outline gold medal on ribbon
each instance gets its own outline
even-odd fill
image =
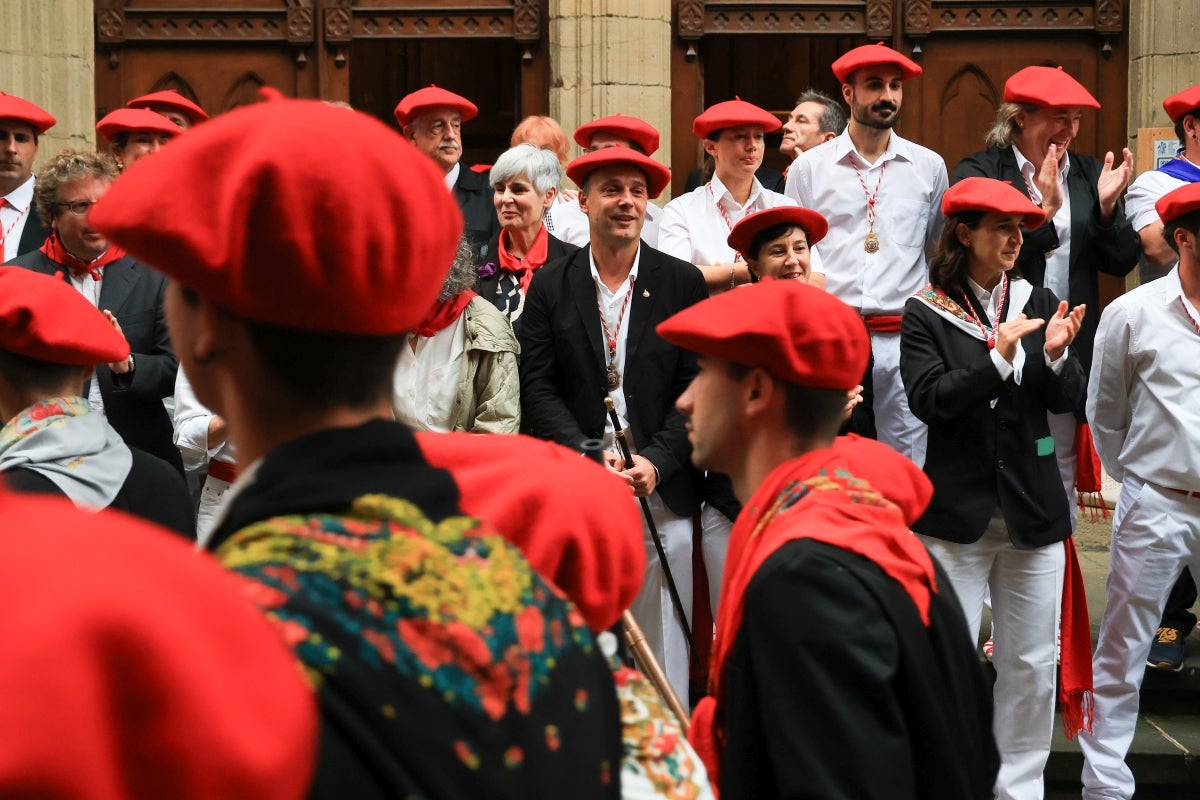
[[[864,248],[866,252],[872,254],[877,253],[880,249],[880,243],[877,234],[871,229],[866,237],[864,244]]]
[[[620,377],[615,365],[615,363],[610,363],[607,368],[606,374],[607,376],[607,385],[609,390],[614,390],[618,388],[620,384]]]

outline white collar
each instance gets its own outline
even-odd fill
[[[763,189],[761,184],[756,177],[752,178],[752,184],[750,193],[747,200],[744,204],[739,204],[732,196],[728,189],[718,177],[714,173],[710,182],[711,184],[710,189],[715,202],[719,205],[723,199],[728,198],[730,203],[736,207],[745,208],[751,207],[757,200]]]
[[[450,171],[446,173],[444,180],[445,180],[445,184],[448,189],[453,189],[455,186],[461,170],[461,161],[455,164]]]
[[[1019,170],[1028,183],[1034,180],[1038,170],[1038,166],[1029,161],[1015,144],[1010,147],[1014,154]],[[1065,151],[1062,158],[1059,171],[1059,180],[1060,184],[1066,181],[1069,170],[1069,151]]]
[[[604,283],[601,279],[591,248],[589,247],[588,252],[590,271],[597,287],[604,287]],[[641,248],[640,241],[635,255],[631,269],[626,279],[636,281],[639,269]]]
[[[834,139],[835,160],[840,161],[846,158],[852,152],[860,161],[869,166],[874,166],[895,158],[902,158],[910,162],[914,160],[911,146],[909,142],[901,137],[892,129],[885,151],[874,164],[868,164],[867,160],[859,152],[850,136],[849,125],[843,133]]]
[[[5,199],[13,206],[23,213],[28,211],[33,199],[35,178],[31,175],[29,179],[5,196]]]

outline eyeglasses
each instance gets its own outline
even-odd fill
[[[58,207],[67,209],[72,215],[79,216],[83,216],[87,214],[89,210],[95,203],[95,201],[85,200],[57,203]]]

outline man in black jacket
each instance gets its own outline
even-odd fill
[[[12,265],[61,278],[103,312],[131,346],[129,358],[98,366],[84,393],[94,408],[101,410],[128,445],[139,448],[173,465],[182,474],[182,459],[173,442],[173,426],[161,400],[173,395],[177,366],[163,313],[164,277],[114,246],[88,223],[92,207],[106,192],[118,174],[111,159],[92,152],[65,150],[53,158],[38,175],[37,205],[53,232],[40,248],[11,261]]]
[[[658,162],[630,148],[616,146],[585,154],[567,166],[568,176],[581,187],[579,203],[589,220],[590,245],[538,271],[530,285],[520,330],[522,415],[532,434],[577,449],[585,439],[605,439],[607,464],[626,478],[634,495],[648,499],[685,612],[690,615],[692,589],[690,516],[698,511],[696,474],[689,465],[690,447],[682,416],[673,405],[696,371],[695,357],[655,335],[655,324],[708,296],[701,273],[694,266],[650,248],[640,240],[647,201],[658,196],[670,180],[670,172]],[[632,609],[677,693],[687,697],[688,656],[683,625],[672,605],[653,542],[646,540],[648,561],[643,588]],[[604,407],[605,398],[610,396],[634,446],[633,467],[627,469],[612,447],[614,431]]]
[[[462,154],[462,140],[461,125],[477,116],[478,108],[467,98],[432,85],[406,95],[395,108],[394,113],[405,137],[420,150],[430,156],[446,176],[446,185],[453,190],[464,217],[464,235],[478,246],[488,243],[500,228],[492,197],[493,193],[486,176],[465,168],[460,162]]]
[[[38,148],[38,137],[56,123],[55,118],[43,109],[21,98],[0,91],[0,262],[5,262],[40,246],[48,234],[33,200],[35,182],[32,169]]]

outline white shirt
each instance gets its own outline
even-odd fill
[[[5,235],[3,246],[3,258],[0,263],[5,263],[18,255],[21,236],[30,215],[34,192],[34,177],[32,177],[4,197],[8,201],[0,209],[0,229]]]
[[[1177,266],[1162,278],[1136,288],[1112,301],[1102,314],[1097,332],[1086,408],[1097,450],[1108,473],[1120,482],[1128,473],[1140,481],[1188,491],[1200,490],[1200,373],[1200,337],[1191,320],[1200,321],[1200,312],[1184,297]]]
[[[657,249],[695,265],[732,264],[737,252],[727,244],[727,239],[732,227],[748,214],[780,206],[797,206],[796,200],[763,187],[755,177],[748,200],[744,205],[737,203],[723,183],[714,175],[709,185],[703,185],[670,201],[664,209],[658,237]],[[813,249],[810,264],[811,271],[821,271],[817,252]]]
[[[235,444],[229,439],[211,448],[208,441],[209,424],[216,414],[198,401],[181,365],[177,372],[174,397],[175,405],[173,414],[174,442],[181,453],[185,466],[189,469],[197,469],[210,459],[236,464]]]
[[[1051,290],[1060,299],[1070,299],[1069,275],[1071,234],[1071,204],[1067,181],[1069,170],[1069,154],[1064,152],[1059,171],[1059,184],[1062,196],[1062,204],[1053,218],[1053,224],[1058,236],[1059,246],[1045,257],[1046,263],[1043,285]],[[1032,201],[1041,205],[1043,197],[1035,182],[1037,166],[1027,159],[1015,145],[1012,150]]]
[[[394,375],[393,409],[397,420],[419,431],[449,432],[454,412],[462,360],[465,354],[466,332],[466,314],[460,314],[457,320],[430,337],[411,334],[402,349]]]
[[[927,255],[933,252],[942,226],[941,199],[949,184],[944,160],[937,153],[908,141],[892,132],[885,152],[875,164],[869,164],[857,152],[847,129],[843,134],[801,154],[789,168],[784,193],[802,206],[822,213],[830,223],[830,232],[820,243],[827,290],[864,314],[901,314],[905,301],[928,282]],[[870,192],[874,193],[878,184],[875,231],[880,243],[878,253],[867,253],[863,247],[869,231],[867,194],[854,171],[857,165]]]
[[[552,204],[547,215],[549,219],[546,227],[560,241],[580,247],[587,246],[590,242],[590,222],[576,201]],[[647,202],[645,219],[640,239],[651,247],[658,249],[659,231],[659,224],[664,211],[653,203]]]
[[[617,389],[609,391],[622,427],[627,433],[626,440],[632,453],[636,453],[637,449],[629,434],[630,426],[627,414],[627,405],[624,393],[626,384],[625,377],[625,357],[631,307],[626,307],[622,318],[621,309],[629,292],[634,290],[640,262],[640,245],[627,278],[614,293],[602,281],[592,254],[589,249],[589,266],[596,288],[598,306],[616,340],[616,353],[614,362],[621,381]],[[620,453],[615,443],[615,433],[610,416],[606,415],[604,438],[604,447]],[[607,368],[609,354],[607,346],[608,337],[602,327],[600,333],[604,348],[605,364]]]
[[[1160,197],[1189,183],[1155,169],[1141,173],[1129,186],[1125,198],[1125,212],[1134,230],[1139,232],[1144,228],[1161,220],[1155,206]],[[1160,276],[1178,264],[1177,258],[1169,264],[1161,267],[1152,264],[1143,256],[1141,263],[1142,282],[1146,282]]]
[[[461,168],[461,162],[455,164],[445,175],[444,179],[447,189],[453,190],[459,176]]]

